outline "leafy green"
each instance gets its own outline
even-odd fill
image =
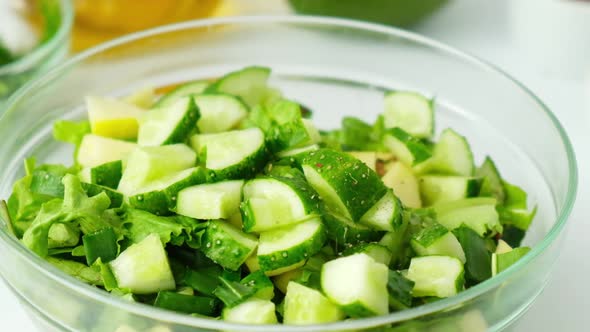
[[[56,248],[73,247],[77,245],[79,241],[80,236],[80,232],[79,228],[74,225],[68,224],[56,223],[51,226],[48,233],[48,249]]]
[[[207,268],[191,269],[187,270],[182,277],[181,284],[189,286],[199,292],[208,296],[214,296],[214,292],[216,288],[220,285],[220,278],[222,274],[223,269],[216,265],[215,266],[205,267]]]
[[[477,196],[484,197],[494,197],[499,204],[503,204],[505,200],[506,195],[500,174],[492,159],[488,155],[482,164],[476,171],[476,176],[482,178],[479,195]]]
[[[43,257],[47,256],[49,229],[56,223],[68,223],[77,222],[83,234],[87,234],[111,226],[107,219],[103,219],[103,215],[110,204],[110,198],[104,193],[89,198],[83,190],[80,182],[76,176],[68,174],[61,180],[64,185],[64,199],[57,198],[44,203],[33,222],[23,235],[23,243],[34,252]]]
[[[227,307],[233,307],[245,301],[253,296],[257,293],[258,289],[255,288],[246,284],[243,284],[239,282],[226,280],[225,278],[220,277],[221,284],[213,291],[214,295],[218,297]]]
[[[466,279],[475,283],[483,281],[491,277],[491,252],[488,251],[485,239],[481,237],[473,230],[467,226],[463,225],[453,231],[465,253],[466,261],[465,265]]]
[[[91,132],[90,123],[87,121],[83,121],[77,122],[65,120],[55,121],[53,128],[53,135],[56,140],[59,141],[72,144],[78,146],[81,142],[83,137]]]
[[[98,258],[92,265],[93,269],[98,270],[99,272],[102,283],[102,285],[107,291],[111,291],[116,290],[123,291],[124,293],[128,293],[128,291],[119,289],[117,282],[108,264],[102,262],[101,258]]]
[[[104,286],[103,279],[99,270],[93,267],[89,267],[84,264],[77,262],[69,260],[61,259],[53,257],[47,257],[46,260],[51,264],[66,273],[86,283],[98,286]]]
[[[323,146],[339,150],[354,151],[387,151],[382,143],[383,137],[386,132],[383,117],[379,116],[373,125],[369,124],[358,118],[354,117],[343,117],[342,122],[341,129],[330,131],[321,132]]]
[[[138,243],[147,236],[153,233],[158,234],[164,246],[169,243],[176,246],[180,246],[185,243],[191,247],[196,248],[200,248],[200,239],[204,231],[206,224],[191,218],[182,216],[172,216],[168,217],[158,216],[142,210],[132,209],[127,209],[122,216],[123,220],[123,225],[126,230],[125,236],[128,241],[127,245],[134,243]]]

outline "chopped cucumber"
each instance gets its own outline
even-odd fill
[[[373,151],[349,151],[348,153],[354,157],[361,161],[371,169],[376,172],[377,156],[377,152]]]
[[[322,293],[292,281],[288,283],[285,299],[283,321],[285,324],[296,325],[302,325],[326,323],[338,321],[343,319],[344,315],[338,306],[329,301]]]
[[[155,234],[151,234],[138,243],[130,246],[124,251],[114,260],[110,264],[111,269],[119,288],[128,289],[132,292],[138,294],[146,294],[155,293],[159,291],[175,289],[175,281],[171,271],[166,252],[159,237]]]
[[[433,207],[437,215],[437,220],[444,226],[450,230],[457,228],[464,224],[474,230],[480,236],[484,236],[488,231],[502,233],[502,226],[499,221],[499,217],[496,208],[496,200],[492,198],[469,198],[461,200],[438,204]]]
[[[383,138],[383,144],[402,162],[408,166],[412,166],[419,165],[430,158],[431,158],[432,153],[429,147],[417,138],[409,134],[399,127],[395,127],[388,130]]]
[[[378,241],[383,235],[382,231],[375,230],[359,223],[355,223],[348,219],[340,216],[329,213],[324,213],[323,218],[324,223],[327,232],[327,236],[334,244],[337,251],[352,245],[364,242],[369,242]]]
[[[479,190],[480,180],[472,177],[458,176],[430,175],[426,175],[421,177],[420,178],[420,189],[423,202],[425,206],[429,206],[439,203],[454,201],[466,198],[478,196]]]
[[[329,299],[340,306],[343,312],[352,317],[364,317],[376,315],[383,315],[388,313],[388,294],[387,290],[388,272],[387,266],[381,263],[376,262],[370,256],[361,253],[336,259],[329,261],[323,265],[321,275],[321,283],[322,289]]]
[[[389,265],[392,257],[391,251],[386,247],[380,244],[376,243],[362,243],[362,244],[352,247],[344,251],[342,254],[346,256],[358,253],[363,253],[368,255],[373,258],[376,262],[381,263],[385,265]]]
[[[225,94],[202,94],[193,96],[195,102],[199,109],[201,117],[198,121],[197,126],[200,133],[217,133],[226,131],[236,127],[240,122],[243,119],[247,116],[248,110],[247,106],[240,100],[233,96]]]
[[[412,303],[412,290],[414,286],[414,282],[410,280],[403,276],[400,272],[396,271],[389,270],[387,287],[389,294],[389,306],[395,310],[400,310],[405,309],[411,307]]]
[[[179,214],[198,219],[226,219],[239,212],[239,208],[242,195],[243,180],[233,180],[214,183],[196,185],[183,189],[178,192],[176,211]]]
[[[385,107],[383,112],[385,127],[390,128],[398,127],[410,134],[418,138],[431,138],[434,130],[434,104],[433,100],[429,100],[422,95],[414,92],[394,91],[386,94],[384,100]]]
[[[260,267],[262,271],[273,271],[276,273],[279,268],[281,273],[288,270],[284,268],[294,269],[300,266],[300,263],[320,251],[326,239],[325,230],[320,218],[313,216],[310,220],[260,233],[260,242],[257,254]]]
[[[144,115],[145,111],[132,104],[115,99],[90,96],[86,98],[86,104],[92,133],[96,135],[118,139],[137,139],[139,122]]]
[[[92,134],[88,134],[83,137],[77,155],[77,160],[78,164],[84,167],[95,167],[110,162],[121,160],[126,160],[130,153],[138,146],[134,143],[113,139]]]
[[[493,253],[491,260],[491,265],[492,277],[499,273],[505,270],[516,262],[530,251],[530,247],[518,247],[520,248],[515,248],[507,252],[501,253]]]
[[[462,262],[457,258],[445,256],[426,256],[412,258],[406,277],[414,282],[413,297],[432,297],[445,298],[456,294],[463,289],[464,283],[464,270]]]
[[[398,198],[394,194],[392,189],[388,189],[380,200],[360,218],[360,223],[364,224],[376,230],[391,231],[398,229],[401,224],[402,207]]]
[[[407,166],[402,162],[395,162],[382,178],[383,183],[389,188],[393,189],[394,193],[406,207],[414,208],[418,208],[422,207],[422,201],[420,196],[419,183],[411,168]]]
[[[225,308],[222,313],[222,318],[228,322],[248,324],[277,324],[277,319],[275,309],[275,304],[269,300],[263,300],[255,298],[252,298],[232,308]]]
[[[195,166],[196,158],[196,153],[187,146],[183,144],[170,145],[155,147],[138,147],[131,152],[121,179],[119,183],[118,190],[126,195],[131,195],[137,192],[143,187],[147,186],[151,182],[160,179],[172,173],[187,169]]]
[[[123,101],[141,108],[146,109],[150,108],[154,104],[155,96],[155,89],[152,87],[143,87],[138,89],[129,95],[125,96],[122,100]]]
[[[258,171],[262,169],[268,157],[265,145],[264,133],[259,128],[249,128],[249,129],[230,131],[221,133],[209,134],[197,134],[191,138],[191,145],[195,151],[199,152],[199,156],[204,156],[205,161],[199,161],[207,168],[213,170],[217,180],[228,179],[240,179],[252,177]]]
[[[285,158],[290,157],[297,156],[297,155],[313,151],[315,151],[319,150],[319,145],[315,144],[300,148],[296,148],[288,150],[281,151],[277,153],[277,156],[281,158]]]
[[[151,110],[146,113],[139,128],[138,139],[138,144],[142,146],[156,146],[180,143],[184,143],[193,131],[200,117],[200,111],[192,97],[186,97],[180,99],[168,106],[161,108],[156,108]]]
[[[387,190],[377,174],[362,162],[346,153],[336,151],[328,149],[322,149],[310,152],[300,161],[306,178],[310,185],[317,191],[329,210],[350,219],[357,221],[381,199]]]
[[[202,240],[202,250],[208,258],[229,270],[236,271],[256,249],[258,242],[256,238],[250,235],[244,233],[225,222],[221,221],[210,221],[204,234]]]
[[[421,230],[412,236],[411,241],[412,249],[420,256],[440,255],[458,258],[462,263],[466,262],[465,254],[461,245],[454,234],[446,228],[438,223],[434,223]]]
[[[116,258],[118,251],[117,236],[112,227],[108,227],[89,234],[87,234],[82,237],[85,255],[86,256],[87,264],[90,266],[98,259],[105,263],[109,262]]]
[[[261,271],[257,271],[250,274],[241,280],[240,283],[255,290],[254,297],[265,300],[270,300],[274,298],[274,286],[271,280]]]
[[[479,193],[479,196],[484,197],[493,197],[497,199],[498,204],[503,204],[505,200],[506,195],[500,174],[495,164],[492,159],[488,156],[486,156],[485,160],[479,168],[475,171],[476,176],[481,178],[482,180]]]
[[[167,107],[173,104],[178,100],[184,97],[195,95],[203,93],[208,86],[209,86],[209,82],[202,80],[184,83],[180,85],[173,90],[159,98],[157,102],[152,106],[155,108]]]
[[[135,193],[130,194],[128,198],[128,202],[131,207],[147,211],[157,215],[164,215],[171,214],[178,202],[177,197],[178,193],[185,188],[206,182],[207,174],[205,170],[200,167],[196,167],[176,172],[153,181],[142,187]]]
[[[218,92],[225,93],[237,96],[244,100],[251,107],[259,104],[264,100],[267,95],[267,82],[271,69],[264,67],[251,66],[240,70],[229,73],[222,77],[216,82],[205,89],[205,92]]]
[[[430,173],[465,176],[472,176],[475,168],[472,151],[465,137],[460,135],[451,129],[446,129],[442,132],[438,141],[435,145],[433,150],[432,157],[420,165],[416,165],[415,170],[421,174]]]
[[[122,175],[123,163],[120,159],[116,161],[109,162],[93,167],[89,167],[82,170],[81,175],[81,179],[85,182],[99,185],[114,189],[117,188]]]
[[[243,217],[243,224],[245,232],[262,232],[299,222],[311,214],[317,214],[319,211],[319,195],[304,181],[296,178],[278,177],[273,178],[259,178],[248,181],[244,187],[244,201],[241,208]]]

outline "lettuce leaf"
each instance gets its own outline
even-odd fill
[[[66,273],[86,283],[93,285],[100,286],[104,285],[103,279],[101,275],[100,270],[94,267],[89,267],[84,264],[74,261],[56,258],[54,257],[47,257],[46,260],[51,264]]]

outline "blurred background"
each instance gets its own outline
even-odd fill
[[[491,62],[517,79],[543,99],[554,112],[566,129],[578,153],[583,184],[586,176],[584,170],[590,163],[586,144],[589,140],[590,118],[590,1],[584,0],[109,0],[0,0],[0,114],[2,110],[2,100],[23,84],[71,56],[97,44],[126,34],[165,24],[195,19],[241,15],[290,15],[305,14],[343,17],[374,22],[408,29],[446,43]],[[580,291],[583,283],[588,291],[588,282],[572,283],[572,275],[586,275],[579,270],[587,242],[583,236],[576,236],[571,232],[551,283],[529,313],[514,327],[514,331],[586,331],[590,318],[585,312],[589,306],[587,292]],[[4,286],[0,283],[0,320],[11,326],[10,321],[21,331],[29,331],[28,320]],[[584,220],[590,216],[578,210],[578,216],[572,216],[572,220]],[[581,195],[588,194],[587,186],[581,185]],[[556,308],[562,308],[556,316]]]

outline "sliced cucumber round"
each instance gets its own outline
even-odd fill
[[[196,153],[186,145],[182,144],[176,144],[154,147],[139,147],[133,150],[129,156],[126,166],[118,186],[119,191],[128,196],[132,195],[152,181],[162,178],[169,174],[190,168],[195,166],[196,158]]]
[[[320,292],[314,289],[307,287],[292,281],[288,283],[285,299],[284,308],[283,323],[291,325],[302,325],[326,323],[338,321],[344,319],[344,313],[340,310],[338,306],[331,302]]]
[[[299,222],[311,214],[315,214],[319,212],[319,196],[305,181],[295,178],[279,177],[271,178],[258,178],[248,181],[244,187],[244,201],[242,205],[243,227],[246,232],[262,232]]]
[[[384,100],[384,112],[383,112],[385,127],[388,128],[398,127],[418,138],[430,138],[434,130],[434,105],[433,100],[429,100],[422,95],[414,92],[398,91],[394,91],[386,94]]]
[[[322,289],[328,298],[333,302],[339,305],[342,310],[349,316],[354,317],[364,317],[378,315],[383,315],[388,313],[388,293],[387,289],[388,269],[386,265],[377,262],[367,254],[361,253],[344,257],[329,261],[323,265],[321,275],[321,283]]]
[[[317,191],[329,210],[335,214],[341,215],[354,221],[358,221],[375,203],[380,200],[387,190],[378,175],[362,162],[346,153],[328,149],[321,149],[317,151],[313,151],[302,157],[300,162],[307,181]]]
[[[263,168],[268,158],[268,154],[265,145],[264,134],[259,128],[249,128],[249,129],[230,131],[221,133],[209,134],[197,134],[191,138],[191,145],[194,150],[198,152],[200,159],[200,163],[207,168],[213,170],[216,181],[224,179],[242,179],[251,177]]]
[[[178,192],[176,210],[178,214],[204,220],[213,219],[226,219],[239,212],[239,208],[242,195],[243,180],[232,180],[214,183],[200,184],[183,189]]]
[[[147,112],[143,119],[139,128],[138,139],[138,144],[142,146],[156,146],[180,143],[184,143],[193,131],[200,117],[200,111],[192,97],[183,97],[167,107],[153,109]]]
[[[464,286],[464,270],[463,263],[457,258],[445,256],[426,256],[422,257],[416,257],[412,258],[406,277],[414,282],[413,297],[433,297],[443,298],[455,295],[460,291],[462,291]]]
[[[215,94],[207,94],[195,95],[193,98],[200,111],[201,116],[197,124],[200,133],[217,133],[226,131],[236,127],[248,114],[248,107],[242,101],[235,97],[227,94],[213,93]]]
[[[293,270],[310,257],[321,250],[326,239],[325,230],[320,218],[318,217],[312,217],[312,219],[295,224],[260,233],[260,243],[257,254],[260,267],[262,271],[275,271],[282,268],[288,267]],[[287,272],[285,270],[280,272]]]

